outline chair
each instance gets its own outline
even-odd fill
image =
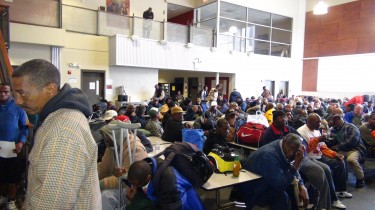
[[[108,129],[112,131],[112,139],[114,144],[115,154],[115,159],[116,157],[115,163],[119,169],[120,168],[121,168],[123,164],[123,141],[126,136],[127,147],[128,145],[129,161],[131,165],[135,160],[136,144],[134,143],[133,153],[131,150],[130,142],[128,133],[130,129],[134,129],[134,135],[136,138],[137,130],[137,129],[141,127],[141,123],[134,123],[134,124],[122,122],[123,121],[117,121],[117,124],[109,124],[107,125]],[[125,206],[125,202],[122,185],[121,179],[123,178],[119,177],[119,187],[120,197],[118,205],[118,209],[121,209],[122,206]],[[120,131],[120,138],[116,137],[116,132],[114,131]],[[116,144],[119,144],[119,151],[118,149],[118,145]]]

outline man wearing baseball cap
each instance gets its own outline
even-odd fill
[[[171,109],[171,116],[166,123],[165,127],[164,128],[164,132],[162,136],[162,139],[166,141],[173,142],[177,141],[181,142],[182,140],[182,129],[185,127],[182,122],[184,118],[183,117],[184,112],[181,107],[176,106]]]

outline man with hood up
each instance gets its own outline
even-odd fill
[[[97,169],[97,145],[91,134],[87,118],[91,115],[90,105],[87,97],[80,89],[72,88],[67,83],[60,89],[60,72],[54,65],[47,61],[39,59],[34,59],[23,64],[13,73],[12,78],[13,89],[15,94],[16,103],[22,107],[29,114],[39,114],[39,122],[35,137],[34,146],[29,156],[30,165],[28,173],[28,184],[24,209],[101,209],[101,197]]]

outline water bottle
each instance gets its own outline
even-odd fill
[[[154,145],[154,149],[157,153],[160,149],[160,141],[156,141],[156,144]]]
[[[239,156],[236,156],[234,161],[233,164],[233,176],[235,177],[239,177],[240,173],[241,165],[239,160]]]

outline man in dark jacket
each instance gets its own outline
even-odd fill
[[[217,122],[216,128],[215,132],[210,134],[204,144],[203,152],[206,154],[209,154],[213,148],[215,144],[225,147],[227,146],[226,139],[226,138],[229,133],[229,124],[227,120],[223,119],[219,119]]]
[[[332,117],[332,124],[333,126],[331,130],[331,137],[333,140],[328,142],[327,145],[335,149],[347,159],[348,164],[354,172],[357,179],[356,188],[363,188],[365,184],[364,181],[364,174],[363,169],[360,163],[365,157],[366,153],[366,149],[361,139],[359,129],[354,125],[350,123],[344,122],[341,114],[337,114]]]
[[[331,200],[329,184],[327,176],[331,176],[329,167],[326,164],[318,162],[317,163],[313,162],[308,158],[304,157],[302,161],[300,171],[301,175],[309,181],[320,193],[320,199],[318,205],[318,209],[330,209],[331,205]],[[287,134],[291,133],[299,135],[296,130],[289,126],[285,125],[286,117],[284,112],[279,110],[273,112],[273,122],[266,130],[261,139],[261,143],[264,145],[274,141],[280,139],[284,138]],[[302,142],[307,148],[307,141]],[[307,156],[307,154],[304,155]]]
[[[246,169],[262,176],[262,178],[249,182],[240,185],[239,188],[240,193],[245,201],[247,209],[252,209],[254,205],[264,206],[269,204],[272,210],[289,210],[291,205],[293,209],[298,209],[297,205],[295,202],[292,183],[298,184],[299,189],[298,193],[303,202],[305,207],[308,205],[308,196],[307,191],[298,172],[303,158],[304,148],[298,135],[294,134],[288,134],[281,140],[274,141],[264,146],[253,153],[247,158],[243,166]]]
[[[184,127],[183,123],[182,122],[184,118],[183,117],[183,112],[184,112],[181,107],[176,106],[171,109],[171,116],[166,123],[165,127],[164,128],[164,132],[162,136],[162,139],[166,141],[173,142],[177,141],[181,142],[182,140],[182,130]]]

